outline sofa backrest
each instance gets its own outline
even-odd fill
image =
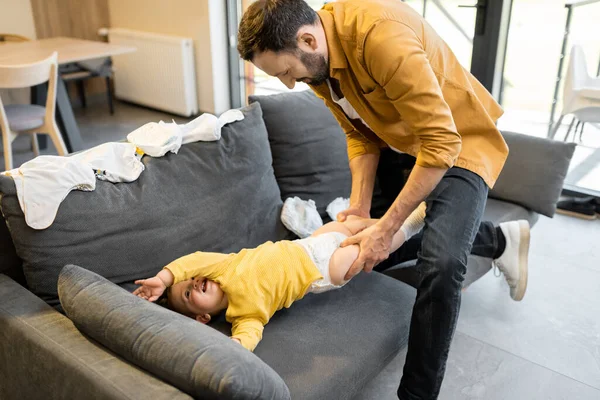
[[[248,101],[260,103],[268,133],[273,161],[273,167],[283,200],[296,196],[306,200],[313,199],[322,218],[327,219],[326,209],[329,203],[338,197],[350,197],[351,180],[344,133],[331,113],[320,99],[311,91],[275,94],[267,96],[250,96]]]
[[[52,305],[58,305],[57,282],[59,271],[66,264],[75,263],[119,284],[154,275],[165,265],[176,258],[195,251],[234,252],[246,247],[254,247],[268,240],[279,240],[288,238],[290,234],[280,222],[280,212],[282,203],[272,167],[272,160],[260,106],[255,104],[243,109],[245,120],[224,126],[221,140],[214,142],[200,142],[183,145],[178,154],[170,153],[161,158],[143,157],[145,169],[136,182],[115,184],[99,181],[94,192],[72,191],[61,204],[56,219],[50,227],[44,230],[35,230],[26,225],[11,177],[0,176],[1,209],[7,221],[17,254],[23,261],[23,270],[30,290]]]

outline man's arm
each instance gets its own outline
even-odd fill
[[[436,168],[428,168],[415,165],[404,187],[390,208],[381,219],[380,222],[384,230],[395,232],[399,229],[407,218],[425,198],[429,195],[442,179],[448,169]]]
[[[373,28],[365,42],[365,61],[372,76],[385,91],[387,96],[415,136],[421,140],[421,148],[417,157],[416,164],[403,189],[391,207],[381,220],[381,228],[394,232],[400,227],[408,215],[432,192],[448,169],[453,166],[460,152],[462,141],[454,122],[450,108],[445,99],[438,81],[438,77],[432,69],[420,39],[412,29],[401,23],[393,21],[385,21]],[[399,51],[390,52],[391,48]]]
[[[370,210],[376,173],[379,160],[379,153],[375,154],[363,154],[352,159],[349,164],[352,178],[352,184],[350,200],[350,209],[355,209],[359,211],[359,216],[368,217]],[[347,215],[342,212],[339,219],[342,223],[346,219]]]
[[[346,240],[342,245],[360,244],[361,253],[346,276],[356,274],[362,269],[368,272],[377,264],[389,256],[393,235],[416,206],[429,195],[441,180],[448,168],[453,166],[460,153],[462,141],[454,122],[451,110],[445,98],[438,80],[438,76],[431,66],[421,40],[411,28],[400,22],[394,21],[380,21],[369,33],[365,40],[364,61],[370,75],[384,90],[388,99],[394,106],[412,134],[418,137],[421,143],[415,166],[406,184],[394,203],[379,223]],[[441,75],[439,79],[446,79]]]
[[[357,215],[365,218],[369,217],[370,209],[377,166],[379,161],[380,147],[381,140],[374,134],[368,137],[359,132],[338,105],[331,101],[324,98],[315,92],[321,98],[341,127],[346,137],[347,145],[347,150],[352,179],[352,183],[350,201],[350,207],[338,214],[338,221],[344,222],[348,215]]]

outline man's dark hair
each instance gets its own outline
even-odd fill
[[[275,52],[286,51],[292,52],[298,47],[296,37],[298,31],[302,26],[315,24],[318,19],[317,13],[303,0],[258,0],[252,3],[244,14],[240,23],[238,33],[238,50],[241,57],[247,61],[251,61],[257,52],[271,51]]]

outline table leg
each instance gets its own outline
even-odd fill
[[[57,121],[62,122],[61,132],[67,148],[70,153],[83,150],[84,148],[79,129],[74,116],[73,111],[64,81],[60,76],[57,79]]]
[[[31,87],[31,104],[39,105],[44,106],[46,105],[47,89],[47,82],[42,84]],[[47,139],[47,135],[38,135],[37,137],[38,141],[39,149],[42,150],[46,149],[48,141]]]

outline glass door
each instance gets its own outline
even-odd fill
[[[564,185],[567,191],[600,196],[600,99],[595,103],[596,107],[588,107],[579,114],[579,119],[573,114],[567,114],[559,121],[564,105],[565,82],[569,72],[572,46],[578,45],[585,57],[580,62],[574,60],[581,72],[600,83],[600,0],[514,0],[505,61],[502,103],[505,113],[498,123],[499,129],[535,136],[576,143],[577,147]]]
[[[406,0],[405,2],[414,8],[419,14],[424,15],[426,19],[449,45],[462,64],[468,69],[499,99],[501,93],[502,71],[504,64],[504,48],[510,11],[511,0]],[[230,23],[231,70],[232,102],[233,107],[245,104],[249,95],[256,94],[262,95],[290,91],[278,79],[269,77],[250,63],[244,62],[237,56],[235,33],[242,14],[254,0],[228,0],[229,5]],[[314,0],[306,0],[316,11],[325,4],[332,1]],[[305,84],[300,83],[295,86],[294,91],[304,90],[308,88]]]

